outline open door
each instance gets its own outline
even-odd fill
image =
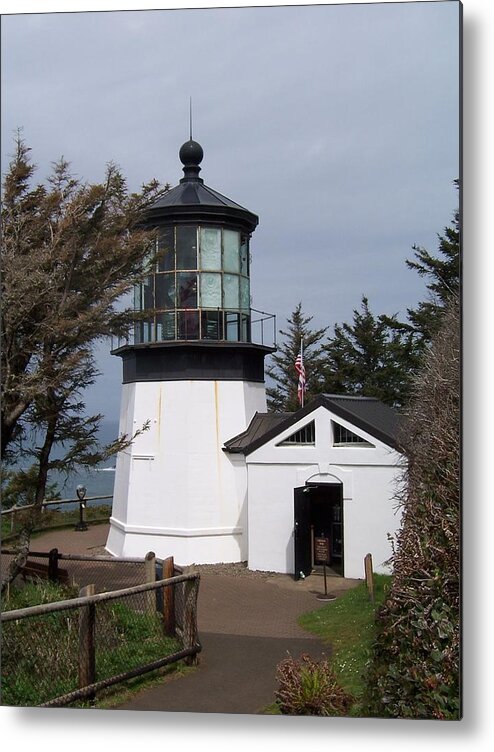
[[[343,535],[343,493],[342,484],[310,483],[304,487],[294,488],[294,574],[296,581],[303,576],[307,577],[322,563],[315,558],[314,541],[315,536],[329,539],[330,556],[329,567],[333,575],[344,576]]]
[[[312,570],[311,551],[311,514],[310,493],[306,487],[294,488],[294,552],[295,566],[294,577],[296,581],[303,576],[309,576]]]

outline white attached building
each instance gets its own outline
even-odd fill
[[[335,573],[352,578],[363,577],[363,559],[367,553],[372,553],[375,572],[389,572],[386,562],[392,552],[390,536],[394,536],[401,522],[395,498],[403,470],[403,459],[398,448],[399,415],[393,410],[374,398],[321,395],[305,407],[292,414],[260,413],[255,415],[246,431],[225,443],[225,451],[231,455],[244,457],[247,475],[248,566],[253,569],[308,575],[317,561],[313,539],[320,537],[329,539],[331,567]]]

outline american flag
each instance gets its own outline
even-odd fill
[[[298,381],[298,385],[297,394],[299,403],[303,406],[304,404],[304,395],[306,388],[306,380],[305,367],[303,361],[303,349],[301,344],[300,351],[295,361],[295,368],[299,376]]]

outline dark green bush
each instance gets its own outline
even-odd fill
[[[276,676],[279,686],[275,695],[282,714],[287,715],[337,716],[346,715],[353,701],[351,697],[339,686],[334,673],[327,660],[315,661],[308,654],[304,654],[297,660],[290,656],[283,660],[278,664]]]
[[[460,391],[459,302],[453,299],[443,325],[424,364],[424,369],[416,384],[414,399],[407,416],[402,444],[408,463],[402,495],[403,521],[392,559],[394,573],[389,594],[378,613],[376,642],[370,667],[365,705],[367,714],[381,717],[455,719],[460,717],[460,523],[459,444]]]

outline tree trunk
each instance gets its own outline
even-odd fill
[[[2,580],[1,589],[2,595],[8,586],[20,572],[25,565],[29,554],[31,534],[40,522],[44,499],[48,480],[49,460],[54,442],[57,420],[56,409],[50,415],[47,427],[44,442],[39,455],[39,471],[34,506],[30,509],[28,518],[21,529],[15,555],[10,564],[6,577]]]

